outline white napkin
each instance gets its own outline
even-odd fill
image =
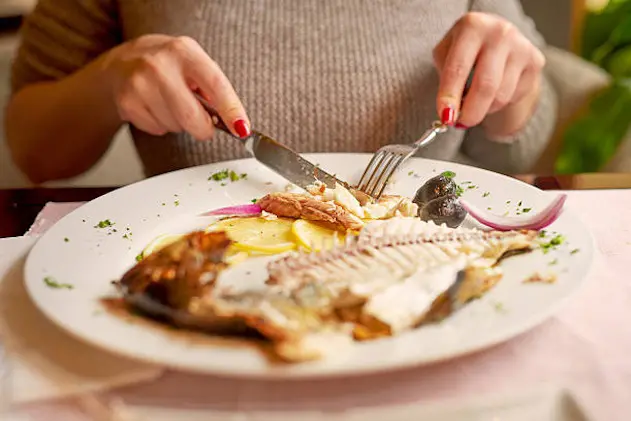
[[[120,386],[156,379],[163,373],[161,368],[122,358],[105,352],[76,340],[46,319],[31,301],[25,288],[22,275],[24,260],[36,239],[25,237],[0,239],[0,359],[3,346],[9,358],[9,362],[0,360],[0,379],[3,371],[10,376],[9,391],[3,391],[0,385],[0,396],[10,393],[12,404],[20,404],[43,400],[61,398],[91,392],[101,391]]]
[[[370,408],[354,409],[338,412],[298,411],[280,412],[271,411],[267,412],[249,411],[226,412],[180,407],[132,405],[116,404],[105,411],[96,411],[94,415],[107,412],[112,420],[121,421],[277,421],[400,421],[480,421],[484,420],[519,421],[591,421],[571,394],[553,385],[549,385],[538,389],[508,394],[501,392],[492,396],[485,396],[464,400],[451,399],[450,401],[431,404],[396,405]],[[101,406],[95,402],[95,407]]]

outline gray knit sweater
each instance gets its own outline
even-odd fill
[[[12,84],[14,91],[31,82],[63,78],[119,43],[151,32],[194,37],[220,65],[241,97],[254,127],[302,152],[373,152],[383,144],[413,142],[436,118],[435,102],[439,79],[432,63],[432,49],[459,17],[470,10],[489,12],[504,16],[515,24],[539,47],[545,43],[522,10],[518,0],[42,0],[24,24],[22,45],[15,61]],[[474,128],[466,132],[453,129],[420,153],[424,157],[468,163],[502,172],[525,172],[539,157],[551,135],[556,117],[556,95],[545,77],[542,94],[537,108],[526,127],[513,137],[500,142],[488,139],[482,129]],[[156,138],[132,127],[133,137],[148,176],[190,166],[246,156],[240,143],[220,134],[210,142],[196,142],[185,134],[172,134]]]

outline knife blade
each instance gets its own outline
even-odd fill
[[[246,149],[257,161],[297,186],[304,189],[318,181],[322,182],[329,188],[335,188],[336,182],[352,191],[356,192],[350,185],[316,166],[285,145],[255,130],[248,138],[243,139],[234,135],[216,112],[201,95],[195,93],[196,97],[213,118],[213,122],[217,128],[242,142]]]
[[[247,151],[256,159],[265,166],[299,187],[304,188],[313,185],[316,181],[320,181],[330,188],[335,188],[336,182],[347,187],[347,183],[338,179],[307,160],[297,153],[288,147],[261,133],[253,131],[251,136],[241,140]]]

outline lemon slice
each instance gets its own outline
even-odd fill
[[[157,237],[153,240],[143,249],[142,253],[142,257],[144,258],[156,251],[160,250],[166,246],[179,240],[184,236],[180,235],[167,234],[161,235]]]
[[[250,252],[257,252],[267,254],[274,254],[281,253],[295,249],[296,247],[295,239],[292,233],[292,226],[293,220],[284,218],[268,219],[257,217],[250,217],[246,218],[231,218],[222,220],[210,226],[206,231],[216,231],[223,230],[235,243],[233,246],[237,249]]]
[[[225,263],[231,266],[237,265],[237,264],[241,263],[250,257],[250,253],[238,249],[233,246],[228,249],[224,257]]]
[[[344,242],[344,235],[334,230],[326,228],[306,220],[299,219],[294,222],[292,226],[292,231],[301,246],[309,250],[319,251],[332,249],[336,244],[340,244]]]

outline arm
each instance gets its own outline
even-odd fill
[[[102,70],[98,60],[92,61],[97,57],[120,42],[116,24],[114,2],[107,0],[78,1],[74,0],[40,0],[34,12],[26,19],[22,32],[22,42],[12,68],[12,87],[13,93],[6,110],[6,136],[9,148],[17,165],[33,181],[38,183],[77,175],[85,171],[95,164],[108,148],[113,136],[123,123],[119,117],[108,87],[103,83]]]
[[[463,142],[462,152],[486,168],[505,173],[521,173],[529,171],[535,164],[546,146],[554,130],[557,116],[557,96],[552,85],[549,81],[544,67],[539,79],[538,88],[518,102],[507,106],[498,112],[487,115],[481,125],[474,127],[468,131]],[[545,41],[536,30],[532,21],[524,15],[522,8],[517,0],[472,0],[471,10],[499,15],[512,23],[537,47],[541,49],[545,46]]]

